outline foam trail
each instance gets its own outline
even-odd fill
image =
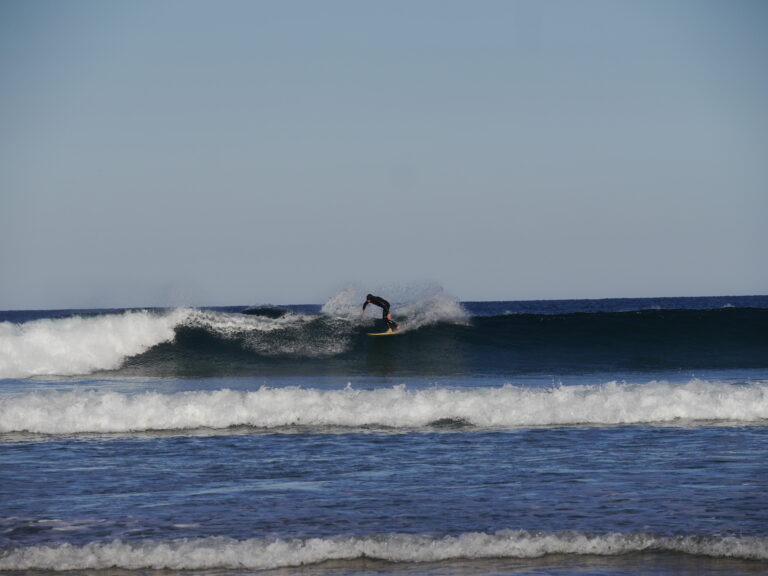
[[[21,432],[56,434],[95,432],[99,433],[206,428],[223,429],[234,426],[276,428],[296,425],[322,427],[360,427],[381,426],[410,429],[424,427],[440,421],[458,421],[484,428],[510,428],[534,426],[621,425],[648,423],[691,423],[699,421],[726,423],[758,423],[768,421],[768,383],[737,385],[695,380],[683,385],[655,382],[642,385],[617,384],[566,386],[548,389],[512,386],[477,388],[434,388],[410,391],[404,386],[372,390],[326,390],[295,388],[263,388],[253,391],[218,390],[164,394],[153,392],[134,394],[98,391],[40,392],[0,396],[0,433]]]
[[[147,311],[128,311],[121,314],[109,314],[90,317],[76,316],[65,318],[37,320],[21,324],[6,322],[0,323],[0,378],[25,378],[30,376],[87,374],[100,370],[117,369],[127,357],[139,354],[160,343],[173,340],[175,335],[174,328],[188,316],[189,310],[180,309],[160,314]]]
[[[322,319],[316,315],[308,315],[289,312],[278,318],[274,318],[236,314],[229,314],[195,310],[185,319],[184,326],[201,328],[218,337],[237,343],[242,349],[254,352],[263,356],[298,356],[310,358],[322,358],[340,354],[348,350],[352,342],[351,337],[354,327],[350,322],[331,320],[326,321],[325,329],[313,330],[311,326],[319,324]],[[279,337],[274,337],[274,333],[279,333]]]
[[[0,570],[96,570],[112,568],[135,570],[196,570],[234,568],[258,570],[316,564],[331,560],[377,559],[393,562],[434,562],[463,559],[518,558],[537,558],[551,554],[590,555],[612,556],[636,552],[653,551],[675,552],[708,557],[722,557],[768,561],[768,537],[690,536],[666,537],[640,533],[595,535],[575,532],[553,533],[538,533],[508,530],[492,534],[476,533],[440,537],[400,534],[359,537],[349,536],[303,539],[261,539],[237,540],[226,538],[205,538],[192,540],[92,543],[82,546],[73,546],[68,544],[36,546],[13,549],[0,557]]]

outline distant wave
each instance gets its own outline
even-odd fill
[[[720,423],[768,423],[768,382],[739,385],[694,380],[685,384],[656,382],[640,385],[616,384],[564,386],[546,389],[512,386],[456,389],[444,388],[409,390],[404,386],[373,390],[325,390],[290,387],[240,391],[226,390],[164,394],[149,392],[133,394],[100,391],[40,392],[0,396],[0,433],[25,432],[50,434],[134,432],[207,428],[219,430],[240,426],[271,429],[301,426],[320,427],[387,427],[397,429],[410,429],[434,426],[473,426],[483,428],[509,428],[539,426],[603,425]]]
[[[696,556],[768,561],[768,538],[736,536],[661,536],[645,533],[615,533],[598,535],[575,532],[546,533],[509,530],[492,533],[467,533],[457,536],[428,536],[401,534],[300,539],[259,539],[239,540],[217,537],[188,540],[92,543],[82,546],[66,544],[52,544],[12,549],[0,557],[0,570],[99,570],[113,568],[132,570],[197,570],[234,568],[257,570],[311,565],[333,560],[373,559],[404,563],[435,562],[465,559],[537,558],[552,554],[612,556],[646,551],[683,553]]]

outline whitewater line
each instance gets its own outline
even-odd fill
[[[111,433],[162,430],[218,429],[245,426],[269,429],[296,426],[331,427],[383,427],[409,429],[425,427],[441,421],[456,421],[481,428],[513,428],[539,426],[663,424],[706,423],[768,423],[768,382],[739,385],[693,380],[684,384],[669,383],[577,385],[542,389],[507,385],[501,387],[408,389],[405,385],[373,390],[357,390],[350,387],[339,390],[264,387],[253,391],[218,390],[171,393],[146,392],[133,394],[93,390],[35,392],[0,396],[0,433],[23,432],[50,434],[87,433]]]
[[[636,552],[651,551],[673,552],[706,557],[722,557],[763,561],[768,560],[768,537],[688,536],[667,537],[644,533],[594,535],[576,532],[551,533],[505,530],[493,534],[475,533],[441,537],[401,534],[299,539],[260,539],[238,540],[221,537],[213,537],[188,540],[90,543],[83,546],[54,544],[15,548],[0,556],[0,570],[96,570],[114,568],[133,570],[194,570],[230,568],[267,569],[316,564],[331,560],[352,560],[363,558],[412,563],[446,561],[459,559],[536,558],[554,554],[614,556]]]

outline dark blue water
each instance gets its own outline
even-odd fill
[[[651,427],[531,429],[487,432],[360,433],[330,434],[307,433],[161,437],[57,439],[44,442],[15,443],[4,446],[3,489],[6,513],[15,518],[3,541],[32,544],[58,537],[67,524],[67,542],[83,545],[96,540],[178,537],[225,536],[240,539],[271,537],[330,537],[340,534],[416,533],[457,535],[473,531],[495,532],[513,527],[544,531],[617,532],[649,531],[658,534],[734,534],[764,536],[768,517],[768,431],[763,427],[662,428]]]
[[[757,574],[768,569],[768,360],[765,336],[765,296],[742,301],[737,298],[553,303],[456,303],[440,298],[401,304],[399,319],[408,332],[376,342],[364,336],[376,319],[347,316],[337,300],[330,305],[242,315],[245,307],[197,311],[120,311],[6,313],[0,331],[0,451],[0,570],[138,571],[164,569],[176,573],[242,574],[260,570],[313,574]]]

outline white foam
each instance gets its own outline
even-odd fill
[[[116,369],[128,357],[139,354],[160,343],[174,339],[174,327],[190,313],[186,310],[180,309],[165,313],[155,313],[147,311],[130,311],[120,314],[109,314],[90,317],[74,316],[65,318],[36,320],[21,324],[6,322],[0,323],[0,378],[25,378],[30,376],[87,374],[99,370]]]
[[[274,428],[300,425],[322,427],[368,427],[419,428],[441,421],[459,420],[482,428],[510,428],[536,426],[590,425],[623,425],[645,423],[687,424],[699,421],[727,423],[754,423],[768,421],[768,382],[737,385],[695,380],[683,385],[657,382],[640,385],[617,384],[564,386],[546,389],[514,386],[466,388],[435,388],[412,390],[403,385],[383,389],[357,390],[350,386],[342,390],[323,390],[292,387],[278,388],[263,387],[253,391],[216,390],[165,394],[154,392],[132,394],[92,390],[60,392],[35,392],[0,396],[0,432],[26,432],[56,434],[95,432],[99,433],[206,428],[221,429],[234,426]]]
[[[264,356],[283,356],[326,357],[340,354],[348,350],[352,343],[351,336],[354,326],[348,322],[342,321],[335,322],[332,330],[312,330],[310,325],[323,319],[316,315],[306,315],[289,312],[278,318],[193,310],[183,323],[190,327],[201,327],[222,338],[235,341],[244,349],[252,351]],[[274,337],[274,332],[283,332],[281,337]]]
[[[233,568],[257,570],[316,564],[331,560],[377,559],[393,562],[434,562],[463,559],[518,558],[536,558],[551,554],[590,555],[612,556],[636,552],[651,551],[675,552],[708,557],[721,557],[756,560],[768,560],[768,537],[696,536],[665,537],[642,533],[593,535],[575,532],[557,533],[538,533],[509,530],[492,534],[474,533],[442,537],[396,534],[363,537],[343,536],[329,538],[236,540],[227,538],[206,538],[190,540],[92,543],[82,546],[73,546],[68,544],[35,546],[13,549],[0,557],[0,570],[94,570],[116,568],[135,570],[196,570]]]
[[[299,327],[310,321],[315,317],[288,312],[277,318],[254,315],[232,314],[202,310],[191,310],[185,320],[185,325],[192,327],[202,327],[212,331],[223,337],[237,338],[247,333],[256,332],[262,332],[267,333],[283,329]]]

